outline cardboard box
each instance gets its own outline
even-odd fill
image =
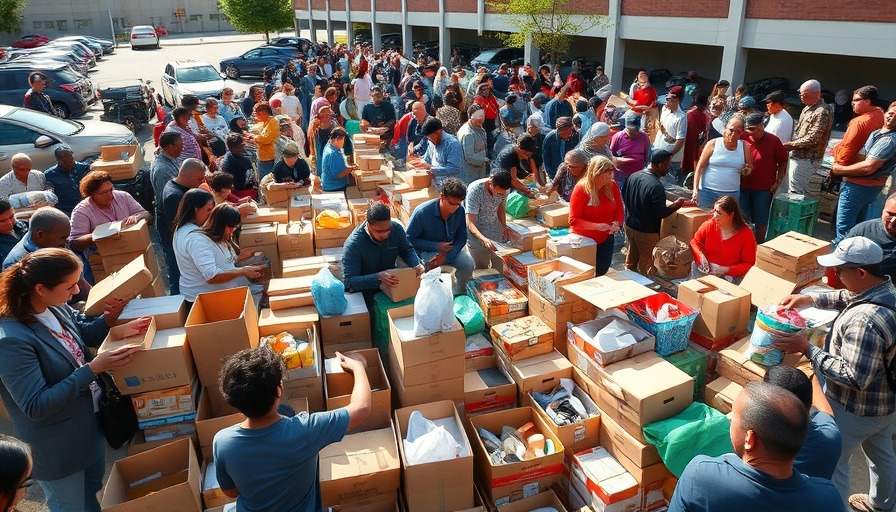
[[[371,155],[360,155],[357,160],[360,169],[365,170],[379,170],[381,166],[385,163],[385,157],[381,155],[377,154]]]
[[[138,425],[141,429],[151,426],[163,425],[169,423],[174,423],[195,418],[196,409],[198,405],[199,384],[196,380],[192,384],[132,395],[131,400],[138,417]]]
[[[613,315],[608,315],[591,321],[576,325],[568,332],[568,341],[583,351],[599,365],[605,366],[655,349],[655,337],[627,320]],[[634,343],[629,345],[604,347],[598,338],[598,332],[614,322],[633,338]]]
[[[288,221],[293,222],[299,221],[304,219],[309,222],[313,222],[312,218],[311,195],[294,195],[290,200],[288,208]]]
[[[147,221],[143,219],[129,226],[123,226],[121,221],[102,224],[94,229],[92,236],[98,251],[104,258],[120,254],[142,252],[151,244]]]
[[[702,278],[679,283],[678,300],[700,312],[692,329],[692,334],[707,339],[731,343],[746,333],[750,315],[751,295],[748,291],[716,276],[709,275]]]
[[[326,447],[319,453],[320,487],[322,501],[327,505],[336,504],[393,493],[400,488],[400,472],[401,464],[394,430],[390,420],[385,428],[348,434],[339,442]]]
[[[553,351],[553,330],[538,318],[534,316],[527,316],[508,322],[492,326],[490,333],[494,344],[502,350],[509,360],[517,361]]]
[[[530,266],[544,261],[544,259],[537,256],[532,252],[525,252],[508,255],[503,258],[504,262],[503,275],[523,291],[527,290],[528,284]]]
[[[368,145],[373,147],[378,148],[381,141],[380,135],[363,133],[357,133],[352,135],[352,142],[358,145],[356,151],[361,148]]]
[[[353,352],[363,357],[366,364],[367,374],[372,392],[371,401],[372,405],[370,414],[365,421],[352,430],[352,432],[380,429],[390,425],[391,409],[391,387],[377,349],[369,349]],[[329,359],[324,362],[324,392],[327,410],[332,411],[348,405],[351,401],[351,395],[354,384],[354,377],[349,373],[344,371],[336,359]]]
[[[716,370],[721,376],[726,377],[734,382],[744,386],[749,382],[762,380],[768,368],[751,360],[746,354],[750,346],[750,336],[746,336],[730,347],[719,352],[719,359]],[[785,354],[782,364],[793,366],[806,371],[807,375],[811,375],[811,364],[800,354]]]
[[[152,283],[153,277],[142,257],[137,257],[118,272],[112,274],[94,285],[89,291],[84,311],[88,316],[97,316],[102,314],[107,302],[114,299],[129,300],[134,298],[145,288]]]
[[[224,359],[244,349],[257,347],[259,339],[258,316],[253,298],[247,286],[199,294],[190,312],[185,325],[186,333],[201,383],[210,387],[217,385],[220,366]]]
[[[182,439],[151,450],[121,459],[113,463],[110,475],[104,487],[100,504],[104,512],[138,512],[156,510],[201,511],[201,474],[200,467],[190,439]]]
[[[312,282],[316,276],[301,276],[303,277],[283,278],[272,279],[268,286],[268,296],[278,296],[306,292],[310,292]]]
[[[564,290],[592,304],[601,310],[607,310],[619,307],[637,300],[645,298],[656,294],[657,292],[630,280],[617,280],[605,275],[565,286]]]
[[[153,276],[157,277],[159,272],[158,262],[152,244],[150,244],[139,251],[126,253],[114,254],[102,257],[104,270],[109,273],[116,272],[135,259],[139,257],[143,257],[145,262],[146,267],[150,270]]]
[[[310,257],[283,258],[281,262],[282,268],[282,277],[285,278],[315,275],[323,268],[330,268],[331,272],[335,275],[341,261],[331,256],[308,256]]]
[[[240,245],[246,247],[255,247],[272,245],[278,243],[278,222],[265,222],[259,223],[246,224],[240,231],[239,240]]]
[[[543,226],[532,220],[526,219],[515,219],[507,222],[507,226],[512,246],[522,251],[531,251],[545,248],[548,237],[548,230]]]
[[[541,296],[553,304],[559,304],[576,299],[564,291],[565,286],[595,277],[595,269],[593,265],[582,263],[566,256],[561,257],[541,263],[530,265],[528,269],[528,278],[529,286],[535,288]]]
[[[399,302],[415,296],[420,285],[420,279],[416,275],[416,270],[412,268],[398,268],[387,271],[399,280],[399,284],[391,287],[387,286],[383,288],[383,292],[394,302]]]
[[[391,309],[387,311],[390,331],[390,338],[396,354],[396,359],[400,366],[402,377],[407,378],[407,369],[421,365],[428,365],[440,360],[457,359],[461,368],[465,352],[466,340],[463,328],[456,319],[453,328],[449,331],[436,333],[426,336],[415,336],[414,331],[414,305],[409,305]],[[462,377],[463,371],[461,370],[447,378]],[[410,385],[416,385],[418,382],[406,381]],[[437,380],[430,376],[429,380]]]
[[[291,197],[294,195],[300,194],[303,189],[307,192],[307,188],[304,187],[295,189],[293,183],[279,183],[271,181],[262,186],[261,191],[268,206],[282,208],[288,207]]]
[[[569,227],[569,205],[558,203],[553,203],[539,207],[536,218],[546,226],[551,227]]]
[[[421,190],[405,192],[401,194],[401,206],[409,213],[413,213],[415,208],[428,201],[440,197],[440,192],[432,187],[428,187]]]
[[[641,426],[674,416],[682,411],[693,402],[693,378],[663,359],[654,352],[647,352],[602,368],[594,363],[583,351],[571,344],[569,350],[570,362],[580,369],[596,383],[597,389],[588,391],[601,410],[618,422],[636,438],[643,441]]]
[[[227,504],[237,502],[236,498],[231,498],[224,494],[218,482],[216,468],[214,462],[208,462],[207,465],[203,465],[202,474],[202,498],[205,509],[213,507],[222,507]]]
[[[244,231],[249,224],[268,224],[276,222],[281,223],[288,222],[289,218],[287,208],[268,207],[260,206],[256,208],[256,213],[244,217],[242,223]]]
[[[532,393],[528,393],[529,405],[542,419],[548,427],[566,448],[567,454],[593,447],[598,445],[599,431],[601,420],[601,413],[598,407],[585,390],[574,383],[573,396],[579,400],[591,417],[577,423],[561,426],[554,423],[532,397]]]
[[[405,503],[409,510],[424,512],[435,512],[459,510],[472,507],[474,503],[473,474],[473,455],[470,444],[454,403],[450,399],[396,410],[394,417],[399,441],[399,450],[403,469],[402,478]],[[417,410],[423,417],[444,427],[461,447],[458,456],[453,459],[421,464],[409,464],[405,445],[411,414]]]
[[[469,371],[464,374],[464,407],[467,415],[481,414],[501,410],[514,408],[517,404],[517,388],[513,380],[497,367]]]
[[[269,297],[269,308],[273,311],[279,311],[287,309],[311,306],[314,306],[314,300],[310,291],[305,292],[291,293],[282,295],[272,296]]]
[[[720,377],[707,384],[705,391],[705,401],[707,405],[725,414],[732,412],[733,404],[737,397],[743,390],[743,385],[737,383],[725,377]]]
[[[401,407],[409,407],[441,400],[448,400],[460,402],[464,399],[463,359],[458,357],[441,360],[433,363],[411,367],[407,371],[407,375],[417,384],[409,385],[403,381],[400,371],[400,364],[396,359],[396,350],[394,346],[389,352],[389,363],[391,383]],[[426,371],[434,372],[430,380],[426,380],[422,377]],[[451,375],[459,375],[452,378]]]
[[[480,415],[469,419],[474,431],[482,428],[500,437],[504,425],[517,429],[530,422],[534,424],[538,431],[544,436],[545,440],[550,439],[556,448],[555,453],[520,462],[496,465],[492,464],[480,436],[470,440],[474,450],[478,477],[482,482],[488,496],[489,507],[503,505],[524,497],[524,491],[528,494],[540,492],[559,482],[563,466],[564,446],[532,408],[528,406]]]
[[[216,388],[203,387],[200,396],[195,422],[199,445],[203,460],[208,461],[214,460],[212,450],[214,437],[220,430],[240,423],[247,419],[244,415],[219,398],[217,400],[212,397],[219,392]]]
[[[116,349],[124,345],[135,344],[143,345],[144,349],[136,353],[128,364],[120,368],[110,371],[121,393],[127,395],[160,390],[181,386],[190,386],[196,375],[193,358],[184,328],[180,327],[171,329],[156,330],[156,323],[154,318],[146,335],[129,338],[121,337],[125,326],[112,327],[108,336],[99,348],[98,353]]]
[[[90,169],[104,171],[110,174],[113,180],[125,180],[134,178],[143,163],[143,152],[141,147],[136,144],[131,145],[111,145],[102,147],[100,157],[90,165]],[[122,160],[122,156],[127,157]]]
[[[467,285],[467,294],[479,304],[483,311],[488,325],[495,325],[526,316],[528,299],[520,290],[515,287],[505,278],[499,275],[487,275],[470,280]]]
[[[571,482],[580,494],[590,496],[590,507],[609,512],[620,512],[639,508],[641,501],[637,480],[603,447],[598,447],[576,453],[572,458],[573,464],[571,468]]]
[[[159,297],[134,299],[127,304],[116,324],[121,325],[135,319],[146,316],[152,316],[155,320],[156,326],[158,330],[172,329],[184,326],[187,316],[187,309],[184,295],[175,295]]]
[[[156,276],[149,285],[139,292],[139,298],[154,298],[166,296],[167,291],[164,287],[164,282],[160,276]]]
[[[698,207],[683,207],[662,220],[660,238],[674,235],[686,243],[689,243],[701,225],[711,218],[711,213]]]
[[[539,318],[549,327],[554,330],[554,347],[562,354],[567,354],[567,339],[568,323],[577,324],[583,323],[593,319],[597,316],[598,310],[595,306],[581,299],[568,301],[558,305],[554,305],[541,296],[536,290],[530,289],[528,293],[528,314]]]
[[[313,327],[317,327],[317,323],[319,319],[316,308],[307,306],[280,310],[262,309],[258,319],[258,332],[260,336],[265,336],[274,335],[286,331],[297,331],[302,332],[306,329]]]
[[[143,430],[138,430],[128,444],[126,456],[131,456],[168,444],[184,439],[188,439],[192,442],[195,449],[198,449],[199,443],[197,434],[194,431],[192,434],[153,441],[146,441]],[[197,457],[199,456],[197,452]]]
[[[545,509],[550,510],[555,510],[558,512],[568,512],[558,497],[552,490],[548,489],[533,496],[530,496],[508,504],[498,507],[498,512],[528,512]]]
[[[602,420],[599,426],[599,445],[605,447],[614,453],[623,455],[639,467],[644,468],[657,464],[662,464],[657,448],[636,438],[602,410]],[[617,460],[623,458],[617,455]]]
[[[546,243],[546,258],[556,258],[562,256],[566,256],[578,261],[588,264],[592,264],[596,261],[597,249],[597,244],[593,239],[574,234],[572,234],[559,238],[551,238]]]
[[[831,243],[796,232],[792,231],[783,234],[758,246],[756,257],[756,266],[772,274],[792,282],[797,286],[801,286],[821,278],[824,274],[824,267],[818,264],[816,257],[831,253]]]
[[[332,316],[320,315],[322,342],[324,346],[350,343],[371,342],[371,327],[370,316],[362,293],[344,293],[348,305],[342,314]]]
[[[432,180],[432,176],[429,172],[418,170],[411,170],[400,173],[400,176],[405,183],[413,190],[418,190],[430,187]]]
[[[751,296],[751,303],[758,308],[765,307],[771,305],[777,305],[783,299],[792,293],[798,286],[793,282],[777,276],[754,265],[747,273],[741,282],[740,287],[750,292]]]
[[[269,267],[270,271],[269,277],[279,277],[281,265],[280,260],[278,245],[274,243],[269,245],[251,246],[247,245],[240,248],[242,250],[259,253],[268,258],[270,261]]]
[[[532,391],[541,392],[550,392],[559,384],[561,378],[571,378],[572,372],[572,365],[565,357],[555,350],[549,353],[514,362],[509,361],[501,351],[497,351],[497,362],[499,367],[512,378],[517,385],[521,403],[525,403],[524,401],[526,394]]]

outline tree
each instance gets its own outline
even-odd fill
[[[219,9],[239,31],[249,33],[265,33],[266,41],[270,42],[270,33],[279,31],[294,26],[294,9],[292,0],[219,0]]]
[[[19,32],[23,18],[23,12],[26,5],[24,0],[0,0],[0,30],[9,33],[15,33]]]
[[[504,20],[518,29],[515,33],[504,33],[499,36],[507,46],[522,48],[530,36],[536,47],[550,55],[551,65],[560,62],[570,49],[573,34],[581,34],[595,26],[605,26],[608,22],[608,18],[602,15],[571,12],[567,7],[568,0],[489,0],[490,7],[503,16]]]

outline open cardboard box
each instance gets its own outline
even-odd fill
[[[565,293],[564,286],[584,281],[595,276],[595,266],[583,263],[567,256],[561,256],[557,258],[528,266],[528,284],[530,288],[534,288],[544,298],[553,304],[561,304],[575,299],[573,295]],[[569,277],[555,278],[559,274],[564,275],[569,273]]]
[[[407,508],[416,512],[439,512],[447,510],[458,510],[472,507],[474,502],[473,475],[473,454],[467,437],[454,403],[450,399],[395,410],[394,415],[403,470],[402,474],[404,497]],[[425,418],[445,427],[461,447],[459,455],[453,459],[421,464],[408,464],[405,442],[407,437],[410,417],[414,411],[418,411]]]
[[[517,407],[517,387],[512,378],[498,368],[494,367],[469,371],[464,374],[464,408],[467,415],[482,414]]]
[[[319,454],[319,476],[322,501],[329,506],[342,503],[389,494],[395,499],[395,491],[399,489],[401,480],[400,475],[401,464],[394,429],[391,421],[387,421],[387,427],[367,431],[348,434],[341,441],[325,447]]]
[[[528,393],[529,405],[564,445],[569,453],[596,446],[598,442],[601,419],[601,413],[598,407],[585,390],[574,383],[573,396],[579,399],[590,417],[577,423],[561,426],[554,423],[532,397],[532,392]]]
[[[518,398],[521,403],[528,403],[526,396],[530,391],[543,392],[550,392],[559,384],[561,378],[571,378],[573,365],[561,354],[554,348],[550,353],[545,354],[514,362],[510,361],[502,351],[496,350],[498,367],[513,379],[518,389]]]
[[[357,354],[364,359],[367,375],[371,389],[371,413],[365,421],[351,431],[358,432],[383,428],[390,425],[391,411],[391,387],[377,349],[364,349],[346,355]],[[351,401],[351,395],[354,384],[354,377],[349,373],[343,370],[337,359],[329,359],[324,361],[324,390],[327,410],[332,411],[348,405]]]
[[[655,337],[624,318],[613,315],[607,315],[575,326],[568,330],[567,341],[582,350],[598,364],[604,366],[633,357],[640,354],[654,350],[655,346]],[[580,334],[589,333],[597,333],[614,321],[624,327],[627,333],[632,335],[636,341],[634,344],[614,350],[606,351],[602,350],[598,342],[588,335],[584,337]]]
[[[182,439],[114,462],[102,496],[101,506],[104,512],[144,512],[156,510],[201,511],[201,475],[200,468],[192,443],[189,439]]]

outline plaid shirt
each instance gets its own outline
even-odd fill
[[[811,345],[809,354],[815,368],[826,380],[825,392],[828,398],[840,404],[848,411],[859,416],[884,416],[896,411],[896,394],[890,390],[885,371],[885,365],[890,363],[896,355],[896,311],[871,304],[861,304],[853,307],[837,316],[823,350]],[[896,289],[888,278],[888,281],[856,295],[846,290],[840,290],[812,295],[815,305],[820,308],[844,310],[850,303],[871,301],[884,304],[896,305]]]
[[[833,122],[833,111],[823,100],[819,100],[816,104],[804,107],[795,128],[793,138],[790,143],[794,149],[790,156],[795,159],[806,159],[819,160],[823,158],[831,134]]]

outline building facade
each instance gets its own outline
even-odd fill
[[[602,62],[615,90],[632,81],[636,68],[669,68],[673,73],[692,70],[711,80],[722,78],[735,84],[775,76],[786,76],[794,88],[807,78],[818,78],[826,90],[850,89],[867,84],[876,84],[884,97],[896,99],[896,10],[891,0],[702,0],[694,2],[663,3],[653,0],[567,0],[567,8],[574,12],[589,12],[607,16],[607,24],[575,36],[574,56]],[[402,32],[406,51],[411,49],[413,40],[439,39],[443,62],[448,60],[453,44],[473,41],[484,32],[513,30],[502,15],[494,13],[485,0],[293,0],[298,24],[326,30],[331,41],[334,29],[346,28],[351,39],[351,23],[371,23],[374,45],[382,32]],[[537,48],[526,47],[526,60],[537,62]]]

